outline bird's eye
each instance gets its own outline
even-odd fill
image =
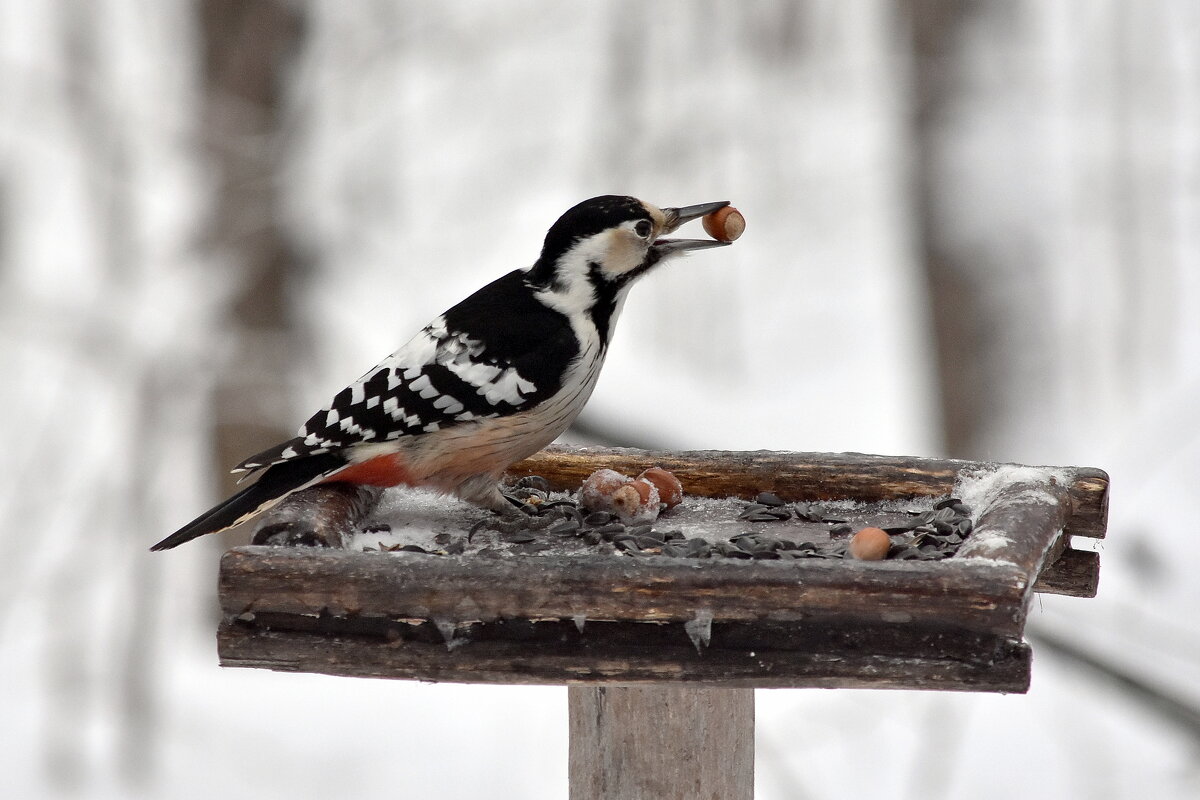
[[[634,231],[640,238],[649,238],[652,228],[651,223],[647,220],[641,220],[634,226]]]

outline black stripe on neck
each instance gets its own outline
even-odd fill
[[[601,265],[595,261],[589,262],[587,276],[593,288],[595,300],[589,312],[599,333],[602,345],[606,347],[610,340],[615,319],[619,294],[627,280],[612,281],[604,277]]]

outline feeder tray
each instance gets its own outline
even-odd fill
[[[699,451],[679,452],[553,447],[511,468],[510,479],[539,474],[557,491],[574,491],[594,469],[611,468],[632,476],[655,464],[674,472],[685,488],[685,504],[661,517],[658,526],[717,541],[750,530],[828,545],[830,525],[815,521],[746,522],[737,518],[744,504],[766,490],[789,503],[824,503],[858,526],[887,526],[952,495],[971,505],[971,531],[950,557],[937,560],[771,559],[689,558],[556,548],[534,553],[480,545],[455,555],[414,552],[366,552],[310,547],[238,547],[226,552],[221,561],[219,652],[222,665],[355,676],[502,684],[618,685],[675,683],[719,687],[859,687],[1024,692],[1029,686],[1031,651],[1022,633],[1034,591],[1093,597],[1098,579],[1098,553],[1071,547],[1074,537],[1102,538],[1106,528],[1108,477],[1097,468],[1050,468],[852,454]],[[461,508],[439,524],[466,537]],[[348,506],[359,524],[366,505],[356,498]]]

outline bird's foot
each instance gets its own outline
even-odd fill
[[[468,534],[468,542],[477,531],[484,529],[494,530],[504,534],[545,530],[566,519],[582,519],[575,501],[567,499],[554,501],[549,499],[549,486],[545,480],[534,476],[520,480],[510,491],[497,490],[489,507],[496,512],[496,516],[483,519],[473,525]]]

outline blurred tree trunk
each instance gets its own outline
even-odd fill
[[[913,157],[912,178],[916,249],[924,270],[932,319],[942,436],[942,452],[949,457],[967,458],[980,457],[980,420],[986,412],[981,386],[986,385],[984,349],[988,346],[981,324],[982,299],[968,262],[970,254],[961,252],[948,238],[938,208],[938,174],[939,124],[960,86],[956,78],[956,52],[962,31],[973,12],[972,5],[955,0],[907,0],[901,12],[907,16],[912,56],[913,114],[912,121]]]
[[[288,70],[306,34],[303,6],[277,0],[206,0],[197,5],[203,62],[205,148],[214,170],[214,202],[207,246],[215,250],[231,273],[230,334],[221,362],[224,366],[214,385],[214,451],[224,482],[221,489],[231,491],[235,482],[226,471],[244,458],[293,434],[286,380],[298,333],[291,304],[302,268],[282,219],[278,176],[285,135],[285,94]]]

